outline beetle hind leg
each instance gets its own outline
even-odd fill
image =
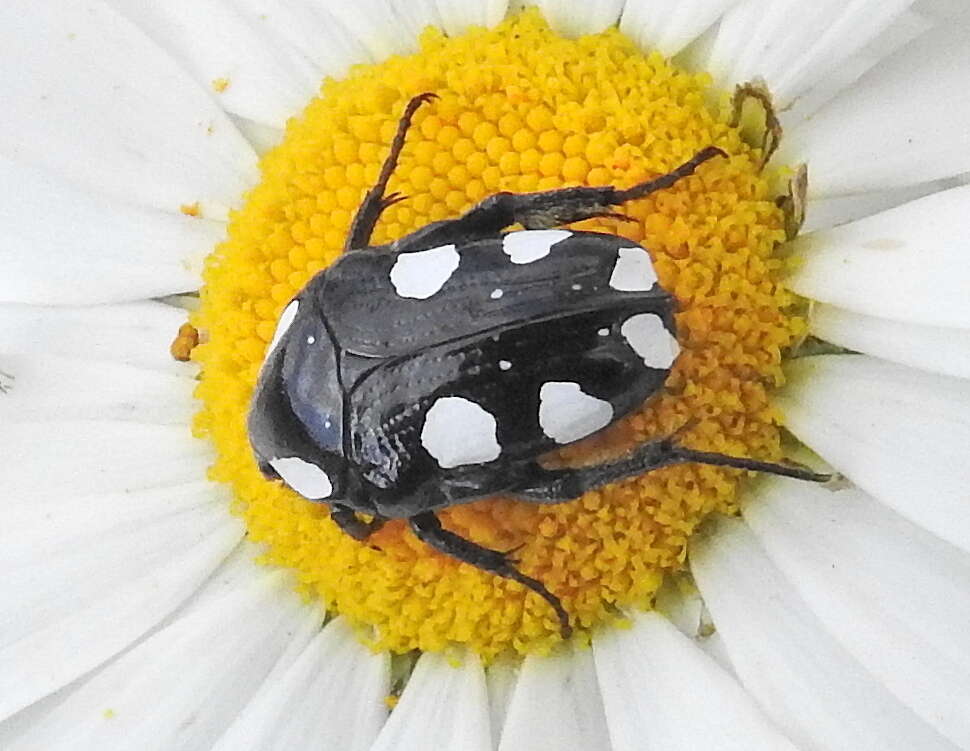
[[[412,529],[418,538],[433,548],[444,554],[475,566],[492,574],[518,582],[542,597],[555,611],[559,621],[563,638],[569,638],[572,632],[568,615],[558,597],[554,595],[539,581],[520,572],[513,564],[507,554],[484,547],[443,528],[440,521],[433,512],[426,512],[410,517],[409,521]]]
[[[520,500],[553,504],[576,499],[588,491],[664,467],[687,463],[697,463],[741,469],[788,477],[801,480],[822,483],[830,482],[833,478],[831,474],[818,473],[800,465],[782,464],[689,449],[676,445],[670,438],[644,444],[618,460],[598,465],[576,468],[547,469],[538,464],[533,464],[522,483],[516,488],[510,491],[509,495]]]

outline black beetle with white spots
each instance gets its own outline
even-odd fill
[[[555,609],[564,637],[570,633],[569,618],[559,599],[539,581],[521,573],[506,554],[481,546],[442,527],[435,510],[500,494],[533,503],[550,504],[574,500],[590,489],[673,464],[697,462],[772,473],[818,482],[830,478],[804,468],[692,450],[678,445],[674,437],[645,443],[617,461],[581,468],[546,468],[539,459],[551,450],[589,436],[629,414],[661,389],[679,353],[674,322],[675,301],[659,284],[647,250],[617,235],[566,230],[560,226],[592,217],[622,217],[615,208],[669,186],[723,151],[710,146],[670,173],[622,191],[611,186],[570,188],[530,194],[498,193],[487,198],[460,217],[430,224],[386,246],[367,245],[382,210],[402,197],[384,194],[415,110],[435,96],[424,93],[409,102],[377,183],[367,194],[355,218],[341,259],[316,275],[284,309],[259,377],[248,420],[249,438],[261,471],[309,500],[329,503],[333,520],[347,533],[362,541],[390,518],[407,518],[414,533],[432,548],[530,588]],[[525,231],[505,231],[518,222]]]

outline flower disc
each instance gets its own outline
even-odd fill
[[[726,107],[711,109],[707,77],[681,72],[657,54],[645,55],[616,30],[575,40],[560,39],[533,10],[512,18],[493,30],[474,30],[453,39],[428,30],[418,54],[355,68],[345,81],[326,80],[319,96],[288,124],[284,142],[262,159],[262,177],[230,224],[229,237],[207,261],[201,309],[192,322],[209,337],[193,354],[203,367],[198,394],[204,404],[196,425],[218,448],[213,478],[230,483],[251,539],[267,545],[266,562],[295,569],[301,589],[361,626],[362,636],[379,648],[437,650],[464,643],[488,659],[505,650],[545,652],[560,638],[556,616],[544,601],[519,585],[434,553],[413,537],[402,520],[392,521],[364,545],[343,534],[329,518],[329,509],[261,477],[250,450],[244,421],[259,368],[281,309],[309,279],[337,258],[362,195],[374,184],[407,100],[420,92],[435,92],[440,99],[419,109],[388,190],[408,197],[385,211],[372,239],[375,245],[397,239],[433,221],[455,216],[497,191],[526,192],[580,184],[625,187],[668,171],[713,144],[731,156],[713,160],[671,188],[622,207],[634,221],[596,220],[575,226],[623,235],[649,248],[661,283],[679,301],[678,332],[682,353],[663,391],[637,413],[584,442],[564,448],[558,460],[579,465],[618,455],[639,442],[686,428],[679,440],[694,448],[774,460],[781,455],[769,390],[780,383],[782,351],[802,332],[803,322],[791,315],[794,298],[779,285],[777,247],[785,238],[783,219],[758,168],[760,157],[728,123]],[[655,472],[555,506],[538,506],[497,498],[440,511],[444,527],[491,548],[516,551],[519,568],[557,594],[581,630],[617,618],[617,606],[649,606],[665,573],[683,567],[687,539],[711,511],[734,512],[739,472],[688,464]]]

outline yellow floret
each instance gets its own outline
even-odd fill
[[[681,356],[663,392],[630,418],[560,453],[566,463],[589,463],[622,453],[636,443],[692,425],[682,439],[696,448],[777,460],[780,441],[768,390],[781,382],[781,352],[803,331],[803,322],[791,314],[794,299],[775,281],[781,265],[774,251],[784,239],[782,217],[757,169],[759,156],[719,114],[706,108],[708,79],[676,70],[658,54],[645,55],[615,30],[577,40],[559,39],[532,10],[487,31],[478,29],[450,39],[437,30],[423,34],[420,53],[354,69],[345,81],[325,81],[320,96],[288,124],[285,141],[261,160],[262,180],[231,220],[228,238],[207,260],[201,310],[192,322],[209,337],[191,353],[202,366],[197,432],[214,441],[218,455],[211,476],[230,484],[252,540],[267,545],[266,562],[295,569],[302,591],[358,624],[375,647],[395,650],[442,649],[463,642],[488,659],[503,651],[544,652],[559,640],[558,624],[549,605],[520,586],[429,551],[395,520],[364,545],[348,538],[330,521],[328,509],[260,477],[245,432],[245,413],[277,314],[308,278],[337,258],[359,201],[378,173],[406,101],[415,94],[432,90],[440,99],[419,109],[388,191],[401,191],[408,199],[388,209],[375,231],[373,244],[386,243],[437,219],[455,216],[497,190],[528,191],[569,184],[628,185],[664,173],[713,143],[732,156],[713,160],[672,188],[621,208],[634,222],[590,221],[580,227],[626,235],[651,250],[662,285],[677,296]],[[516,548],[520,569],[548,585],[583,629],[616,619],[616,606],[649,606],[665,573],[683,568],[687,538],[710,511],[735,512],[738,473],[689,464],[660,471],[554,506],[534,506],[499,498],[444,510],[440,515],[446,528],[500,551]]]

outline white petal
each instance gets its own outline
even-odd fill
[[[21,162],[41,165],[83,187],[105,193],[116,201],[133,202],[178,213],[180,205],[200,202],[204,216],[224,216],[228,207],[235,206],[256,177],[255,154],[210,96],[195,84],[173,60],[131,24],[97,0],[85,3],[39,3],[28,0],[7,0],[0,5],[0,65],[17,74],[0,77],[0,101],[4,101],[4,116],[0,120],[0,152]]]
[[[970,505],[968,501],[970,466],[965,455],[970,442],[970,381],[921,372],[863,356],[801,357],[788,367],[789,383],[777,400],[790,430],[839,471],[847,475],[857,485],[910,520],[963,549],[970,550]]]
[[[410,44],[417,50],[416,41],[428,26],[443,28],[442,16],[436,0],[389,0],[393,13],[401,24],[401,28]],[[446,8],[446,3],[442,1],[441,5]]]
[[[328,10],[361,46],[372,61],[381,61],[394,54],[406,54],[418,51],[418,35],[428,25],[441,26],[441,13],[434,0],[361,0],[353,3],[328,3]]]
[[[924,34],[934,26],[934,21],[926,15],[912,11],[904,11],[895,17],[893,21],[861,47],[846,58],[835,68],[823,66],[813,78],[811,88],[803,92],[782,111],[777,114],[784,128],[790,128],[810,118],[836,95],[854,85],[862,76],[908,44]]]
[[[970,27],[970,5],[960,0],[917,0],[917,10],[932,16],[935,20],[953,24],[960,24],[965,28]]]
[[[524,661],[508,711],[505,727],[498,747],[499,751],[590,751],[609,750],[610,744],[592,653],[584,649],[542,657],[528,656]]]
[[[6,231],[0,246],[0,263],[5,271],[0,277],[0,301],[41,304],[87,304],[141,299],[198,288],[202,259],[224,235],[225,224],[140,206],[91,193],[89,189],[72,185],[49,173],[0,157],[0,182],[11,185],[0,204],[0,222]]]
[[[714,632],[697,640],[697,645],[721,667],[728,674],[737,679],[737,673],[732,663],[724,642],[723,636],[715,630]],[[713,623],[709,623],[709,627],[713,628]]]
[[[374,654],[361,644],[351,628],[339,617],[316,635],[291,664],[282,664],[268,675],[261,688],[214,747],[214,751],[285,751],[291,749],[308,749],[321,746],[348,751],[368,751],[387,716],[386,697],[390,689],[390,662],[387,653]]]
[[[127,533],[139,526],[158,521],[169,515],[182,513],[208,504],[219,503],[228,506],[230,499],[224,487],[202,479],[147,489],[91,493],[80,487],[75,493],[50,496],[19,495],[4,500],[3,548],[0,552],[0,561],[9,566],[20,565],[25,561],[68,547],[75,547],[85,540],[97,541],[102,535]]]
[[[195,383],[191,378],[112,363],[102,363],[65,357],[32,354],[4,356],[3,370],[11,379],[11,385],[0,399],[0,419],[6,423],[21,422],[53,422],[76,419],[98,419],[184,425],[189,423],[196,408],[192,395]]]
[[[697,639],[700,633],[704,611],[703,601],[697,591],[683,592],[673,579],[666,578],[657,593],[654,605],[654,609],[662,615],[676,627],[679,631],[692,640]]]
[[[662,616],[654,612],[633,614],[631,629],[605,631],[594,638],[593,645],[613,751],[638,751],[645,748],[691,751],[702,748],[714,751],[794,750],[794,746],[772,725],[742,688],[722,669]]]
[[[288,117],[299,112],[316,92],[322,77],[318,68],[296,46],[302,23],[305,32],[320,33],[319,46],[341,45],[341,35],[336,34],[311,12],[299,13],[300,4],[287,8],[278,3],[265,7],[253,0],[234,3],[223,0],[195,0],[190,3],[146,3],[139,0],[109,0],[109,2],[180,62],[202,88],[208,88],[224,108],[236,114],[270,126],[282,128]],[[221,79],[228,84],[219,92],[213,82]]]
[[[39,500],[85,493],[126,491],[179,484],[203,478],[212,459],[209,444],[191,437],[185,426],[140,424],[131,422],[84,421],[50,423],[12,423],[0,429],[0,456],[4,457],[4,495],[11,498],[22,496]]]
[[[171,620],[173,622],[192,614],[217,608],[219,602],[225,602],[224,597],[236,595],[241,591],[250,587],[255,579],[262,579],[269,569],[257,564],[257,559],[262,552],[261,547],[245,540],[230,553],[219,567],[206,581],[188,602],[179,609]],[[314,611],[313,619],[319,627],[323,617],[321,613]],[[291,658],[295,661],[296,654],[288,653]],[[289,603],[288,594],[285,602]],[[308,642],[312,634],[307,636]]]
[[[881,64],[799,126],[787,130],[779,162],[804,161],[809,167],[809,194],[814,197],[878,190],[942,178],[970,170],[970,134],[964,124],[970,119],[970,89],[965,85],[970,72],[970,50],[965,29],[958,26],[929,32]]]
[[[758,546],[752,533],[740,522],[722,517],[706,534],[694,536],[689,554],[693,573],[744,686],[797,747],[809,749],[853,749],[857,751],[926,751],[955,748],[895,698],[880,681],[867,672],[824,628]]]
[[[444,751],[492,751],[487,693],[484,673],[477,657],[469,653],[464,654],[460,665],[451,665],[445,656],[439,653],[424,653],[420,658],[397,705],[371,749],[375,751],[424,751],[429,748]]]
[[[620,24],[620,30],[635,40],[643,50],[657,49],[667,57],[675,55],[706,30],[729,8],[737,4],[738,0],[640,0],[628,0],[623,8]]]
[[[239,14],[247,16],[252,26],[258,27],[257,32],[264,41],[273,47],[272,53],[278,55],[300,53],[313,64],[316,78],[310,77],[314,95],[325,76],[337,78],[344,77],[352,65],[369,62],[369,56],[365,48],[334,15],[334,7],[340,3],[322,3],[317,0],[290,0],[283,4],[276,0],[238,0]],[[304,102],[299,104],[301,110]]]
[[[892,692],[956,744],[970,748],[970,720],[965,703],[970,694],[970,594],[970,557],[924,532],[855,489],[835,493],[808,483],[773,478],[759,486],[758,500],[745,508],[745,518],[775,563],[798,590],[816,616],[871,673],[881,679]]]
[[[794,245],[800,264],[786,283],[799,294],[867,315],[933,326],[970,328],[970,265],[967,261],[966,215],[970,208],[970,186],[963,186],[925,197],[882,213],[831,229],[816,232],[797,240]]]
[[[809,322],[812,333],[821,338],[850,349],[927,371],[970,379],[970,330],[916,325],[862,315],[824,304],[812,305]]]
[[[469,27],[474,26],[493,27],[504,19],[509,9],[509,0],[435,0],[435,4],[439,13],[443,27],[446,33],[453,36],[467,31]],[[402,3],[408,0],[397,0]]]
[[[881,33],[911,4],[912,0],[822,0],[810,3],[800,0],[749,0],[731,9],[724,15],[713,39],[707,59],[696,61],[713,74],[722,88],[761,78],[766,82],[779,107],[785,107],[825,75],[835,70],[862,47]]]
[[[491,735],[492,739],[500,739],[508,710],[518,677],[520,663],[514,658],[505,656],[499,658],[489,666],[486,672],[486,682],[489,700],[489,708]]]
[[[575,37],[599,32],[616,24],[624,7],[624,0],[587,0],[579,4],[573,0],[537,0],[536,4],[553,29],[564,36]]]
[[[318,627],[320,614],[301,603],[284,573],[260,571],[252,565],[249,578],[233,591],[211,599],[200,599],[171,623],[98,672],[67,695],[66,699],[7,747],[11,749],[49,749],[108,748],[116,750],[208,749],[253,695],[272,668],[289,651],[300,650]]]
[[[232,116],[233,122],[250,144],[257,154],[261,156],[280,144],[283,140],[285,133],[283,129],[265,125],[243,117]]]
[[[0,352],[7,354],[58,354],[101,362],[109,362],[193,377],[197,369],[194,365],[175,361],[168,350],[180,327],[188,319],[185,311],[157,302],[143,301],[128,304],[81,307],[48,307],[25,305],[0,305]]]
[[[942,180],[856,194],[810,199],[807,204],[805,221],[799,232],[804,235],[817,230],[827,229],[851,222],[888,210],[931,194],[959,186],[965,182],[957,178],[949,178]]]
[[[111,509],[103,498],[67,497],[62,504],[34,509],[34,523],[22,522],[4,531],[1,557],[4,573],[0,593],[4,615],[0,628],[0,715],[4,717],[74,680],[127,647],[189,598],[243,536],[242,524],[229,516],[225,502],[208,488],[169,488],[134,495],[114,495]],[[129,499],[140,508],[138,519],[124,505]],[[129,520],[116,522],[111,513],[117,509]],[[164,508],[165,501],[172,501],[173,512]],[[196,505],[185,508],[186,498]]]
[[[683,634],[707,654],[729,674],[734,676],[734,670],[723,646],[723,641],[711,622],[710,614],[695,588],[682,590],[669,580],[665,580],[656,597],[655,610],[666,618]]]

